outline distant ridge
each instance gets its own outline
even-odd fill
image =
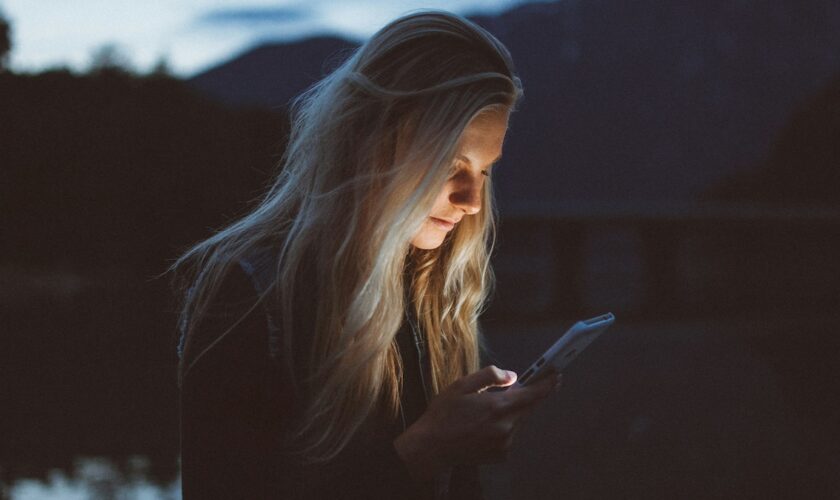
[[[194,87],[224,103],[235,106],[259,106],[275,109],[285,107],[293,97],[328,73],[335,58],[342,59],[343,51],[357,47],[350,41],[333,37],[318,37],[292,43],[278,43],[262,45],[248,50],[232,59],[192,77],[189,81]]]
[[[513,119],[496,179],[500,206],[512,208],[525,199],[531,208],[544,202],[547,211],[557,202],[642,201],[682,201],[695,198],[705,187],[735,172],[749,170],[764,161],[773,140],[795,106],[823,87],[840,67],[840,3],[824,0],[671,2],[606,0],[600,2],[569,0],[561,2],[526,4],[499,15],[472,18],[498,36],[509,48],[525,88],[525,98]],[[192,79],[194,85],[228,103],[279,107],[326,73],[323,61],[354,44],[333,38],[318,38],[292,44],[263,45]]]

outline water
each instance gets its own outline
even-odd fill
[[[77,457],[71,475],[59,469],[53,469],[49,471],[46,478],[39,480],[28,478],[16,479],[8,489],[7,496],[12,500],[39,500],[43,499],[80,500],[98,499],[109,500],[173,500],[181,498],[180,489],[180,480],[176,479],[165,485],[154,484],[148,476],[149,459],[142,456],[131,456],[127,461],[127,470],[121,470],[112,459],[105,457]]]

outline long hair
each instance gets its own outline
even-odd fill
[[[259,298],[275,300],[282,312],[283,349],[306,337],[309,346],[304,370],[295,370],[297,386],[302,387],[299,418],[289,432],[288,443],[304,461],[327,461],[339,453],[374,410],[383,409],[394,418],[399,408],[402,371],[395,338],[407,307],[412,307],[427,338],[435,393],[479,366],[479,336],[477,320],[494,281],[488,258],[494,241],[495,211],[490,180],[485,181],[480,212],[464,219],[435,250],[418,250],[409,243],[427,218],[450,173],[459,139],[471,120],[490,108],[513,110],[523,91],[507,49],[492,35],[466,18],[442,11],[426,10],[411,12],[384,26],[328,75],[291,101],[291,132],[278,177],[253,211],[185,251],[167,271],[176,271],[176,288],[184,298],[180,316],[189,340],[179,367],[179,384],[213,343],[198,352],[191,352],[190,337],[228,268],[257,245],[273,244],[279,249],[272,293]],[[314,324],[305,331],[294,331],[294,291],[304,260],[314,261],[314,279],[318,295]]]

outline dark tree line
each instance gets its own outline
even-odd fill
[[[169,76],[162,62],[148,75],[135,74],[126,69],[115,46],[105,46],[96,53],[88,74],[76,74],[62,68],[37,74],[15,74],[4,70],[12,44],[10,23],[0,14],[0,223],[3,229],[0,262],[31,267],[63,267],[83,271],[93,269],[130,269],[148,274],[160,272],[182,247],[201,238],[244,209],[247,202],[255,200],[271,177],[282,151],[287,128],[284,114],[255,108],[230,108],[202,96],[186,83]]]
[[[0,71],[4,70],[5,66],[6,66],[8,57],[11,50],[11,30],[10,25],[0,11]]]
[[[287,126],[283,115],[260,109],[231,109],[202,97],[184,83],[161,74],[138,76],[116,68],[99,68],[91,74],[79,75],[60,69],[35,75],[0,74],[0,161],[4,180],[0,188],[4,234],[0,260],[32,266],[63,265],[82,270],[101,267],[142,269],[146,273],[159,272],[181,247],[202,237],[242,211],[259,196],[274,171],[281,154]]]

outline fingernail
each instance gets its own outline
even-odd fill
[[[516,378],[516,373],[512,371],[506,370],[507,377],[510,381],[511,380]]]

